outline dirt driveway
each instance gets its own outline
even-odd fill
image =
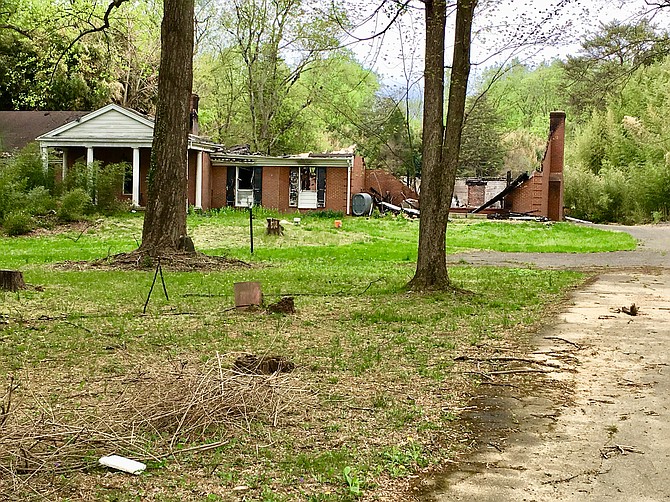
[[[591,255],[547,256],[494,253],[463,255],[455,260],[501,265],[528,264],[558,268],[596,268],[601,271],[594,281],[571,297],[571,303],[552,325],[535,336],[533,357],[547,362],[548,371],[530,392],[501,387],[482,389],[482,393],[474,398],[472,411],[465,418],[477,432],[477,444],[473,453],[461,459],[443,476],[423,482],[421,499],[439,501],[653,501],[670,500],[670,258],[665,254],[670,247],[670,226],[606,227],[627,231],[643,242],[640,251]],[[631,316],[619,310],[630,305],[639,306],[639,315]]]

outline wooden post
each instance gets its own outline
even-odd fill
[[[21,271],[9,270],[0,270],[0,290],[10,291],[14,292],[19,290],[26,289],[26,285],[24,281],[23,276]]]

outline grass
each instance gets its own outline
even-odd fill
[[[220,354],[226,367],[241,353],[278,354],[292,358],[298,368],[290,377],[309,392],[297,395],[274,421],[257,420],[239,427],[223,427],[198,439],[225,438],[228,443],[214,450],[153,463],[142,477],[107,479],[99,468],[46,481],[57,489],[48,498],[56,500],[85,494],[99,500],[230,500],[236,492],[251,500],[356,500],[361,493],[384,494],[394,481],[444,461],[460,448],[464,435],[458,411],[479,382],[453,360],[458,354],[518,347],[548,311],[548,306],[584,278],[580,273],[521,269],[451,267],[453,283],[474,294],[437,293],[424,295],[407,293],[404,286],[413,274],[418,223],[401,219],[344,219],[343,229],[335,230],[331,219],[304,217],[301,226],[288,225],[283,238],[263,235],[264,212],[255,219],[256,251],[251,257],[248,250],[248,220],[245,213],[227,212],[189,218],[190,231],[199,249],[251,261],[255,267],[217,272],[165,273],[170,301],[154,291],[146,316],[141,314],[153,273],[52,268],[53,262],[98,258],[133,249],[141,232],[140,216],[99,220],[87,230],[1,240],[0,268],[21,268],[27,281],[44,289],[0,294],[0,373],[3,381],[12,375],[22,383],[16,403],[42,394],[53,409],[67,409],[76,417],[80,407],[105,396],[142,367],[205,364]],[[617,235],[569,225],[555,224],[451,223],[449,238],[451,250],[499,245],[569,252],[581,243],[593,251],[632,245]],[[233,282],[259,280],[269,303],[284,295],[295,295],[297,314],[288,316],[231,311]],[[29,490],[14,492],[0,480],[0,490],[19,500]],[[486,238],[485,228],[498,237]]]

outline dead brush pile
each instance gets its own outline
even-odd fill
[[[183,452],[202,451],[224,445],[228,439],[250,431],[252,423],[279,425],[284,417],[302,413],[314,404],[315,396],[295,375],[280,373],[265,375],[242,373],[225,367],[219,354],[206,364],[166,363],[161,366],[135,363],[133,371],[122,376],[114,375],[87,381],[85,388],[73,382],[32,379],[28,375],[11,379],[0,402],[0,499],[10,499],[27,492],[43,495],[54,476],[96,468],[99,456],[116,454],[143,461],[159,460]]]

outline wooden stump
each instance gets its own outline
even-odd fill
[[[26,289],[26,285],[24,281],[23,276],[21,271],[11,270],[0,270],[0,290],[10,291],[14,292],[19,290]]]
[[[267,235],[283,235],[284,227],[280,224],[280,220],[275,218],[267,218]]]

